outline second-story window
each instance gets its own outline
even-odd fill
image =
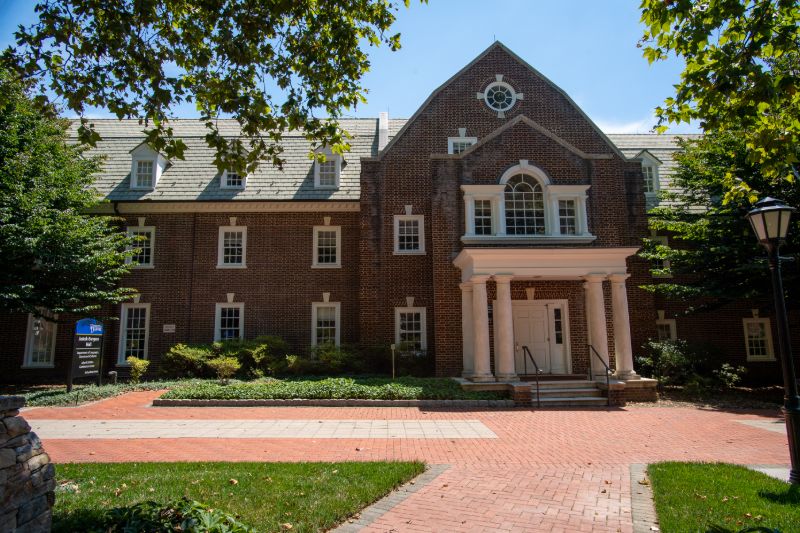
[[[339,268],[341,264],[340,250],[341,244],[341,226],[315,226],[313,240],[313,258],[312,267],[319,268]]]
[[[474,212],[475,234],[478,235],[493,235],[492,221],[493,217],[492,210],[492,204],[491,200],[485,199],[476,199],[474,202]]]
[[[568,199],[570,200],[558,200],[560,231],[561,235],[575,235],[577,232],[577,219],[576,204],[575,200]]]
[[[521,174],[508,180],[506,184],[505,193],[506,232],[510,235],[533,235],[545,233],[545,219],[544,196],[541,184],[534,178]]]
[[[135,238],[136,240],[132,247],[135,254],[128,258],[127,262],[132,263],[141,268],[154,267],[154,246],[155,228],[151,226],[140,226],[138,227],[129,227],[127,230],[128,235]]]
[[[224,226],[219,228],[218,257],[218,268],[242,268],[246,267],[246,254],[247,228],[242,226]]]
[[[424,220],[424,215],[396,215],[394,218],[394,254],[425,254]]]

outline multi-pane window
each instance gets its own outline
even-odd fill
[[[154,267],[154,241],[155,227],[129,227],[127,231],[128,235],[136,239],[136,241],[132,246],[134,253],[127,261],[134,264],[138,267]]]
[[[562,309],[558,307],[553,309],[553,318],[555,338],[555,342],[559,345],[563,344],[563,324]]]
[[[427,342],[426,337],[426,317],[425,308],[415,308],[408,307],[404,308],[396,308],[395,312],[396,328],[396,341],[400,350],[409,351],[418,351],[425,350]]]
[[[508,235],[533,235],[545,233],[545,219],[544,196],[541,184],[533,178],[524,174],[520,174],[507,181],[505,191],[506,231]]]
[[[314,228],[314,237],[313,241],[314,251],[313,267],[326,268],[333,268],[341,266],[340,255],[341,230],[339,226],[319,226]]]
[[[675,319],[661,319],[656,321],[657,341],[668,341],[677,339],[676,323]]]
[[[245,181],[243,176],[236,171],[232,170],[228,170],[223,173],[222,178],[222,188],[244,188]]]
[[[319,345],[327,343],[339,345],[339,327],[340,303],[312,303],[312,345]]]
[[[448,139],[448,153],[453,154],[459,154],[467,150],[468,148],[477,143],[477,138],[473,137],[453,137]]]
[[[774,360],[774,356],[769,319],[752,318],[743,320],[744,328],[745,341],[747,353],[747,360]]]
[[[559,210],[560,233],[563,235],[575,235],[577,232],[577,225],[576,204],[575,200],[558,200]]]
[[[644,179],[644,192],[649,193],[653,193],[657,192],[658,188],[657,183],[657,178],[656,167],[652,165],[644,165],[642,168]]]
[[[336,187],[336,162],[333,160],[328,160],[319,163],[319,187]]]
[[[54,363],[54,354],[57,326],[55,322],[41,318],[35,318],[31,313],[28,318],[28,323],[24,366],[29,367],[51,367]]]
[[[136,162],[135,173],[135,182],[134,187],[139,188],[145,188],[152,189],[154,180],[154,161],[150,160],[140,160]]]
[[[476,199],[474,202],[474,215],[475,235],[492,235],[492,204],[491,200],[483,199]]]
[[[394,217],[394,228],[395,232],[394,239],[394,250],[396,254],[413,254],[424,253],[424,215],[399,215]]]
[[[246,266],[246,227],[240,226],[227,226],[219,228],[218,259],[218,267],[223,268],[241,268]]]
[[[121,322],[120,347],[118,361],[119,364],[126,364],[127,357],[147,358],[148,353],[149,317],[150,304],[123,304]]]
[[[215,341],[244,338],[244,303],[232,303],[230,304],[217,304],[216,308],[215,325]]]

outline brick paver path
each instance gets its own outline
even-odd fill
[[[55,420],[78,426],[92,420],[191,420],[199,430],[217,427],[217,421],[317,421],[441,421],[452,426],[457,421],[479,421],[498,438],[281,438],[189,438],[73,439],[45,438],[45,447],[56,462],[213,460],[264,461],[422,460],[428,463],[452,465],[442,475],[372,523],[365,531],[438,531],[475,531],[632,532],[629,464],[667,460],[721,461],[748,464],[788,465],[786,435],[741,421],[774,421],[778,411],[729,412],[699,409],[640,407],[626,409],[544,410],[517,409],[476,411],[405,408],[324,408],[320,407],[204,408],[153,408],[148,405],[159,393],[139,392],[81,407],[30,409],[23,414],[33,425]]]

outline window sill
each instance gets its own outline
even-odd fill
[[[136,187],[132,186],[131,185],[130,190],[135,191],[142,191],[151,192],[155,191],[155,187]]]
[[[32,369],[30,370],[41,369],[51,369],[55,368],[55,364],[37,365],[25,364],[20,367],[20,368],[25,370]]]
[[[770,358],[752,358],[748,357],[746,361],[746,362],[750,363],[769,362],[777,362],[776,358],[773,356]]]
[[[247,268],[245,264],[239,265],[221,264],[217,264],[217,269],[245,269]]]
[[[598,238],[593,235],[577,235],[573,236],[561,235],[538,235],[534,236],[522,235],[488,235],[484,236],[474,235],[463,235],[460,240],[465,244],[504,243],[565,243],[578,244],[591,243]]]
[[[341,264],[312,264],[311,268],[314,269],[341,269]]]
[[[132,266],[132,270],[150,270],[154,269],[155,266],[151,264],[152,265],[134,265]]]
[[[401,256],[406,255],[426,255],[426,251],[401,251],[395,250],[393,254],[393,255],[397,255]]]
[[[331,186],[315,185],[314,189],[317,190],[337,190],[339,189],[339,185]]]

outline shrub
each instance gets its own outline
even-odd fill
[[[232,357],[217,357],[219,358],[212,359],[207,362],[208,366],[214,370],[218,378],[223,384],[227,384],[229,379],[241,368],[241,365],[237,359]]]
[[[288,343],[278,336],[261,336],[251,340],[235,339],[215,342],[211,346],[211,350],[216,357],[233,357],[239,361],[244,372],[251,375],[259,373],[270,376],[277,375],[286,372],[286,356],[289,351]]]
[[[311,348],[311,359],[319,361],[320,365],[325,373],[336,374],[344,372],[359,372],[363,370],[358,363],[358,359],[354,352],[347,348],[342,346],[338,346],[329,342]]]
[[[150,364],[150,361],[131,356],[126,358],[126,362],[130,365],[130,381],[133,383],[139,383],[142,377],[146,372]]]
[[[722,388],[727,389],[735,387],[741,380],[744,373],[748,370],[743,366],[734,367],[727,363],[723,363],[720,368],[713,371],[713,373],[718,383]]]
[[[162,357],[162,367],[161,371],[164,375],[179,377],[210,377],[210,373],[207,364],[208,360],[214,356],[209,345],[186,345],[181,343],[170,348]]]
[[[217,509],[212,509],[198,502],[185,498],[163,504],[152,501],[146,501],[130,506],[110,509],[104,512],[100,523],[87,523],[83,530],[100,533],[145,531],[156,533],[168,533],[176,531],[191,533],[250,533],[255,531],[238,521],[232,516]]]
[[[286,355],[286,370],[288,374],[298,376],[323,374],[324,370],[322,364],[317,360],[297,355]]]

